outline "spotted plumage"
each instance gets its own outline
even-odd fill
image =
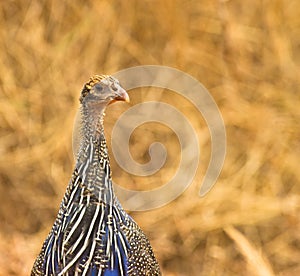
[[[113,191],[108,153],[103,128],[103,119],[105,107],[112,102],[119,100],[129,101],[128,95],[116,79],[110,76],[103,75],[92,77],[83,87],[80,98],[82,117],[81,142],[74,171],[64,196],[56,219],[51,231],[43,244],[41,251],[34,264],[31,275],[101,275],[105,276],[156,275],[161,275],[160,270],[147,237],[133,220],[122,208]]]

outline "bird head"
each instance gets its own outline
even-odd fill
[[[96,105],[100,104],[105,106],[112,103],[116,101],[124,101],[129,102],[129,97],[126,91],[121,86],[118,80],[112,76],[106,75],[96,75],[91,77],[89,81],[85,84],[82,90],[80,98],[80,102],[83,104]]]

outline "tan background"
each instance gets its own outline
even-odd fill
[[[228,142],[226,162],[216,187],[204,199],[197,196],[209,158],[210,142],[208,129],[200,114],[188,103],[169,91],[142,89],[129,92],[132,100],[131,105],[148,100],[160,100],[172,104],[186,115],[199,135],[201,151],[201,161],[194,182],[182,196],[165,207],[149,212],[131,213],[150,238],[164,275],[300,275],[300,172],[299,167],[300,145],[299,105],[300,33],[300,1],[249,1],[24,1],[0,1],[0,90],[0,268],[0,275],[28,275],[34,259],[54,220],[73,167],[71,140],[73,121],[78,104],[79,93],[84,82],[94,73],[112,73],[133,65],[152,64],[172,66],[190,74],[202,82],[209,90],[216,101],[225,120]],[[168,147],[169,158],[164,169],[150,178],[134,177],[121,170],[112,157],[113,178],[124,187],[146,189],[162,185],[175,173],[180,149],[176,137],[169,128],[153,124],[147,124],[136,130],[131,140],[131,151],[136,160],[142,162],[149,160],[148,145],[157,139]],[[118,103],[108,109],[106,119],[108,140],[112,126],[120,113],[131,106]]]

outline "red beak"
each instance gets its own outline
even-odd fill
[[[117,101],[124,101],[128,103],[130,102],[130,100],[129,96],[126,91],[125,89],[121,88],[115,93],[115,97],[111,100],[109,104],[111,104]]]

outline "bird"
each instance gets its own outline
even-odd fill
[[[114,192],[112,182],[111,171],[103,124],[106,107],[113,102],[120,101],[129,102],[129,96],[117,79],[109,75],[94,75],[83,86],[80,97],[80,108],[82,119],[80,144],[73,172],[60,206],[57,217],[49,234],[45,240],[32,268],[31,276],[94,275],[102,276],[161,275],[160,268],[148,239],[136,222],[123,209]]]

